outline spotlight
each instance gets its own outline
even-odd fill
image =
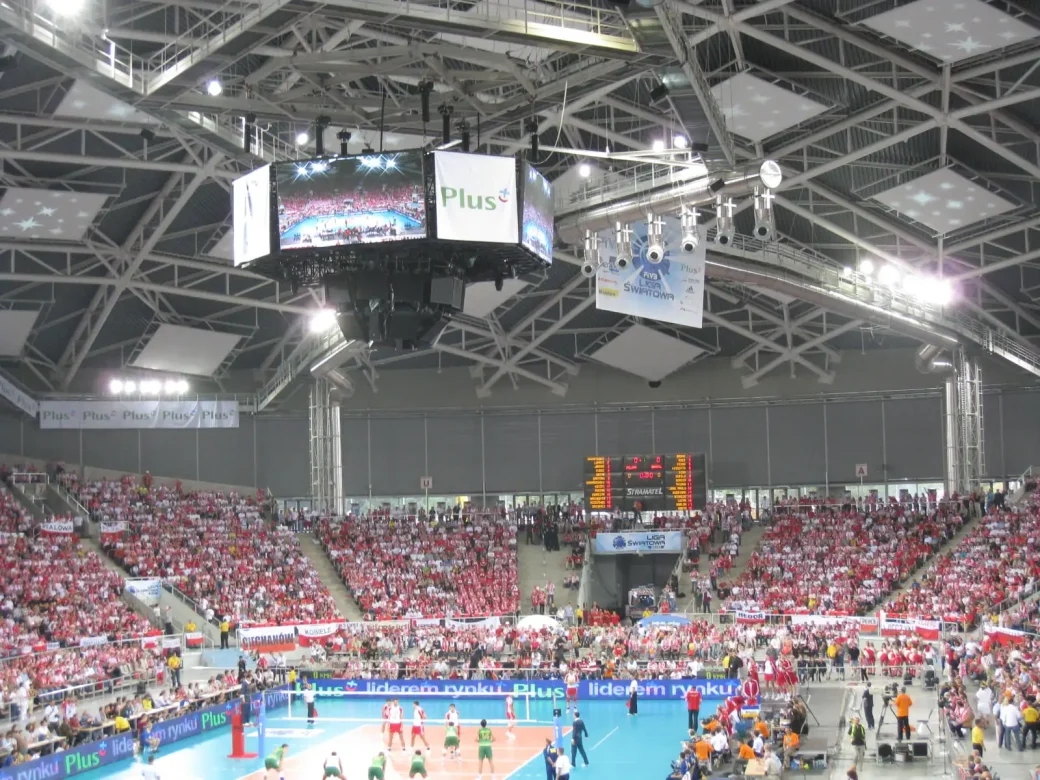
[[[655,218],[654,213],[647,213],[647,240],[648,244],[646,252],[646,258],[648,262],[655,265],[660,263],[664,260],[665,252],[663,238],[663,220],[659,217]]]
[[[208,94],[212,97],[217,97],[221,95],[223,91],[223,88],[219,80],[213,79],[208,82],[206,89]]]
[[[668,96],[669,92],[668,88],[665,84],[660,84],[650,91],[649,95],[650,103],[653,104],[659,102]]]
[[[309,141],[309,136],[307,132],[299,132],[296,137],[296,146],[305,146]]]
[[[109,384],[109,389],[111,393],[116,394],[120,394],[123,390],[123,382],[118,379],[112,379]]]
[[[337,138],[340,143],[340,155],[345,157],[349,155],[349,144],[351,137],[351,132],[344,130],[342,130],[337,133]]]
[[[688,148],[689,144],[688,140],[685,135],[680,134],[676,134],[673,139],[673,146],[677,149],[684,150]]]
[[[718,193],[725,187],[726,183],[724,179],[718,179],[711,182],[709,186],[709,191],[714,194]]]
[[[845,266],[842,272],[842,276],[847,278],[852,276],[854,269],[850,266]]]
[[[599,251],[599,235],[587,229],[585,233],[584,250],[584,260],[581,266],[581,273],[586,278],[591,278],[595,276],[600,264]]]
[[[141,382],[140,389],[142,394],[149,395],[156,395],[160,392],[161,384],[158,380],[146,380]]]
[[[754,237],[763,241],[767,241],[772,238],[774,231],[774,219],[772,207],[772,201],[775,197],[769,189],[760,195],[756,187],[754,202],[754,210],[755,224],[753,230]]]
[[[893,265],[885,265],[880,270],[878,276],[880,283],[890,287],[896,285],[899,280],[899,272]]]
[[[325,145],[324,141],[325,131],[331,123],[331,119],[327,116],[318,116],[315,121],[315,149],[317,157],[325,157]]]
[[[619,269],[623,270],[627,268],[632,258],[632,231],[629,225],[617,221],[615,230],[616,250],[616,264]]]
[[[954,300],[955,292],[952,283],[947,280],[940,279],[930,286],[928,296],[933,303],[939,306],[945,306],[949,304]]]
[[[135,382],[129,380],[124,382],[123,383],[123,393],[128,394],[132,394],[137,391],[137,387]]]
[[[337,324],[336,312],[331,309],[323,308],[315,312],[311,317],[308,325],[311,332],[317,334],[323,333],[328,331]]]
[[[866,260],[861,261],[858,269],[861,274],[867,277],[869,277],[873,274],[874,270],[874,265],[872,261],[868,259],[864,259]]]
[[[45,4],[58,14],[71,16],[79,13],[83,8],[87,0],[45,0]]]
[[[591,174],[591,166],[587,163],[580,163],[578,170],[579,176],[582,178],[588,178]]]
[[[167,380],[164,384],[164,393],[168,395],[172,395],[177,394],[178,390],[178,385],[177,381],[173,380]]]
[[[660,153],[665,150],[665,142],[661,139],[655,139],[652,144],[652,148],[654,152]]]
[[[696,208],[689,206],[684,206],[681,213],[681,227],[682,233],[681,244],[683,253],[691,253],[695,251],[699,244],[699,235],[697,225],[697,213]]]
[[[715,243],[720,246],[728,246],[732,244],[735,237],[735,229],[733,221],[733,214],[735,207],[733,200],[729,199],[723,202],[722,195],[716,196],[716,228]]]
[[[395,169],[397,165],[396,159],[391,157],[386,157],[384,164],[384,169]]]
[[[176,386],[176,392],[183,395],[187,393],[189,389],[189,385],[187,381],[182,379],[177,381]]]

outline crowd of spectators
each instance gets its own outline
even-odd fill
[[[961,514],[943,509],[927,513],[908,511],[897,505],[880,509],[864,515],[837,507],[804,509],[777,514],[743,573],[729,590],[725,605],[727,609],[774,613],[825,612],[835,614],[860,614],[877,605],[899,584],[903,582],[933,555],[964,524]]]
[[[291,624],[342,620],[332,598],[309,561],[301,554],[297,537],[285,528],[273,527],[265,521],[255,499],[232,493],[184,492],[180,486],[155,486],[147,476],[143,480],[129,475],[118,481],[96,481],[76,486],[79,497],[97,519],[126,520],[127,531],[104,539],[104,550],[134,577],[162,577],[171,579],[188,596],[236,624]]]
[[[403,215],[421,224],[425,222],[424,209],[414,187],[390,187],[375,191],[358,189],[352,192],[337,192],[321,196],[292,196],[279,198],[279,233],[283,234],[297,230],[300,224],[308,219],[325,220],[338,243],[358,242],[373,235],[392,236],[396,230],[394,220],[389,220],[383,224],[374,224],[363,227],[346,225],[343,218],[352,215],[375,215],[389,212]],[[295,233],[290,237],[293,244],[303,240],[307,237],[302,233]]]
[[[519,611],[515,521],[503,514],[448,514],[421,524],[377,514],[347,517],[342,520],[321,519],[315,530],[331,561],[368,620],[504,615]]]
[[[945,620],[951,623],[971,625],[980,617],[996,610],[1001,603],[1014,601],[1034,592],[1040,576],[1040,514],[1034,506],[1006,510],[993,507],[954,549],[940,556],[913,587],[890,602],[888,610],[910,616]]]

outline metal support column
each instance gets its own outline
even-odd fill
[[[946,455],[946,487],[947,495],[954,493],[965,495],[976,489],[985,474],[981,368],[977,360],[968,358],[962,350],[957,350],[953,357],[954,371],[946,377],[944,388],[944,432]]]
[[[330,382],[320,378],[311,386],[309,407],[310,459],[311,493],[317,509],[337,514],[344,514],[342,479],[343,475],[340,420],[339,390]]]

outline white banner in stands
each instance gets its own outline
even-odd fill
[[[443,240],[512,244],[519,244],[519,210],[517,194],[517,167],[515,158],[439,151],[435,153],[436,215],[437,238]]]
[[[0,396],[6,399],[13,405],[24,412],[28,415],[34,417],[38,414],[39,406],[38,402],[14,384],[4,376],[0,375]]]
[[[110,641],[106,635],[98,635],[100,636],[87,637],[81,638],[79,642],[79,647],[88,647],[106,644]]]
[[[74,524],[72,520],[66,521],[56,521],[46,522],[41,525],[41,532],[45,535],[70,535],[74,533]]]
[[[470,621],[450,619],[445,619],[444,625],[449,628],[456,628],[460,629],[473,628],[496,628],[502,623],[498,616]]]
[[[600,533],[595,537],[593,553],[600,555],[607,555],[637,553],[680,553],[683,548],[683,535],[681,531],[669,531],[665,532],[642,532]]]
[[[45,429],[214,429],[239,427],[239,412],[237,400],[106,400],[102,401],[45,401],[40,404],[40,428]]]
[[[340,629],[340,624],[335,623],[329,624],[309,624],[297,626],[300,637],[313,638],[317,638],[329,636],[334,634]]]
[[[161,580],[157,578],[146,578],[142,579],[128,579],[126,582],[126,590],[146,605],[154,607],[159,604],[162,591]]]
[[[102,521],[100,524],[100,532],[102,535],[111,534],[118,534],[127,530],[127,523],[123,521]]]

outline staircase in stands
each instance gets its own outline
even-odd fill
[[[518,536],[517,557],[518,578],[520,591],[520,612],[529,615],[532,611],[530,596],[535,586],[546,587],[550,581],[555,584],[555,608],[568,605],[577,606],[577,589],[564,588],[564,579],[569,575],[580,575],[581,569],[568,569],[567,560],[571,553],[570,548],[562,545],[559,551],[546,551],[543,544],[527,544],[524,540],[524,534]]]
[[[753,553],[758,547],[763,536],[767,530],[767,526],[756,523],[747,531],[742,534],[740,546],[738,554],[734,560],[730,572],[722,578],[724,582],[733,583],[743,574]],[[680,584],[680,592],[687,594],[688,598],[684,611],[689,612],[696,611],[694,598],[689,583],[689,573],[687,572],[684,579]],[[703,578],[708,576],[710,569],[710,562],[708,554],[705,550],[699,560],[697,569],[699,576]],[[714,596],[712,610],[717,610],[719,603],[718,597]],[[709,547],[714,546],[715,542],[710,542]]]
[[[338,609],[347,621],[356,622],[363,620],[363,613],[345,586],[336,570],[321,545],[314,536],[308,533],[299,533],[298,537],[302,554],[311,562],[320,579],[329,591]]]

